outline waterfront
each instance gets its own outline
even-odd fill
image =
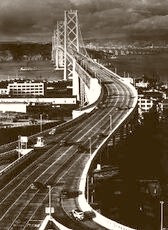
[[[54,65],[52,65],[51,61],[20,61],[16,62],[4,62],[0,63],[0,80],[6,80],[20,78],[26,79],[45,80],[55,80],[55,81],[63,79],[63,72],[61,71],[55,71],[54,69]],[[37,68],[37,70],[33,70],[23,71],[20,70],[21,67],[28,67]]]
[[[168,80],[168,64],[167,66],[168,53],[158,53],[160,54],[148,55],[127,55],[119,56],[115,59],[110,60],[111,64],[112,71],[114,71],[114,67],[117,68],[117,73],[123,77],[125,71],[126,76],[130,75],[130,77],[134,77],[136,78],[144,76],[151,78],[156,78],[159,80],[167,82]],[[0,80],[11,79],[20,77],[33,79],[40,80],[59,80],[63,79],[63,71],[54,71],[54,67],[50,61],[21,61],[19,62],[6,62],[0,63]],[[35,67],[40,70],[24,71],[20,71],[20,67],[27,67],[25,66]]]
[[[168,57],[168,53],[158,53],[160,54],[148,55],[126,55],[120,56],[116,59],[112,59],[111,62],[113,67],[112,69],[114,72],[114,67],[117,68],[117,73],[123,77],[124,71],[127,75],[128,72],[130,75],[130,77],[136,77],[134,78],[142,77],[143,75],[150,78],[156,78],[159,80],[167,82],[168,78],[168,67],[167,63]]]

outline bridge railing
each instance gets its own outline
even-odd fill
[[[79,191],[82,191],[82,193],[78,198],[79,205],[82,211],[94,211],[95,215],[95,216],[93,219],[96,223],[110,230],[135,230],[135,229],[125,226],[102,215],[92,208],[88,203],[85,197],[85,191],[87,176],[91,165],[93,160],[98,153],[102,148],[103,150],[104,146],[109,139],[110,139],[111,135],[115,133],[121,125],[123,121],[121,121],[121,123],[116,127],[114,129],[104,140],[100,145],[98,149],[95,150],[92,154],[90,158],[86,164],[81,177],[79,187]]]
[[[111,230],[136,230],[118,223],[117,222],[107,218],[96,211],[89,205],[85,197],[85,191],[87,176],[91,165],[93,160],[98,153],[98,152],[102,150],[107,142],[111,137],[112,135],[116,135],[115,134],[119,128],[130,120],[134,113],[136,113],[137,107],[138,95],[136,90],[131,84],[124,82],[123,81],[121,77],[107,69],[108,70],[110,74],[114,74],[114,78],[115,77],[120,81],[124,83],[122,84],[127,84],[131,89],[133,93],[134,102],[132,107],[125,115],[120,121],[118,124],[109,134],[99,146],[92,154],[85,167],[82,174],[79,186],[79,190],[83,192],[81,193],[83,194],[79,195],[78,200],[80,208],[84,211],[94,211],[95,215],[95,217],[93,219],[95,222],[104,227]]]

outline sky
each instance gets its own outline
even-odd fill
[[[143,39],[148,40],[168,40],[168,0],[0,0],[0,41],[20,41],[43,42],[47,42],[51,41],[51,37],[57,21],[63,20],[64,14],[64,10],[77,9],[79,17],[80,27],[83,39],[102,39],[107,38],[121,40],[130,40],[135,39],[139,40]]]

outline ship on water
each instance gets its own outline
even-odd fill
[[[27,62],[27,65],[23,66],[21,66],[19,70],[22,71],[33,71],[40,70],[35,66],[31,66],[30,67],[29,62]]]
[[[33,71],[40,70],[36,67],[22,67],[18,70],[23,71]]]

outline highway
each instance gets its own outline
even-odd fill
[[[0,229],[38,229],[42,221],[46,217],[45,209],[48,205],[48,189],[46,185],[52,185],[52,205],[55,209],[54,218],[71,229],[105,229],[98,225],[91,220],[82,221],[80,222],[75,220],[70,214],[71,210],[79,207],[77,197],[67,198],[61,197],[61,190],[66,189],[73,191],[78,191],[79,181],[85,165],[90,156],[90,140],[92,153],[99,145],[103,141],[105,137],[97,135],[101,133],[108,135],[111,130],[109,129],[114,129],[118,124],[132,108],[135,101],[135,96],[131,89],[125,84],[124,84],[105,69],[101,68],[95,64],[95,68],[99,79],[103,85],[104,91],[103,101],[99,103],[97,107],[90,115],[85,117],[78,123],[64,129],[56,131],[54,135],[49,135],[47,131],[43,135],[47,144],[46,148],[42,150],[35,150],[32,160],[27,161],[18,168],[14,175],[11,171],[1,176],[0,181]],[[45,185],[42,189],[33,188],[32,184],[35,180]],[[110,114],[112,117],[112,127],[110,127]],[[82,151],[78,148],[82,146]]]

